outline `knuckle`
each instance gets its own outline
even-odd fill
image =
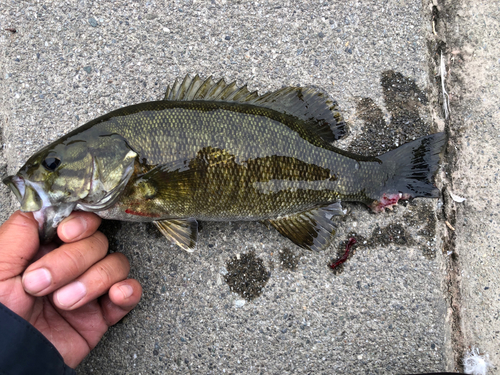
[[[96,271],[98,275],[99,284],[108,289],[110,285],[113,284],[114,278],[114,273],[115,273],[112,268],[109,264],[101,264],[97,265]]]
[[[73,275],[77,275],[82,273],[82,268],[85,268],[86,264],[85,249],[77,245],[70,248],[66,247],[61,249],[61,257],[66,260],[59,264],[64,264],[66,273]]]
[[[128,259],[124,254],[120,253],[114,253],[113,255],[117,257],[120,263],[120,268],[127,271],[126,272],[127,275],[130,270],[130,264]]]
[[[129,265],[128,261],[124,255],[119,253],[115,253],[108,256],[106,260],[96,265],[97,279],[102,288],[108,289],[116,282],[125,278],[128,273],[129,269]]]
[[[108,240],[104,234],[98,231],[97,231],[90,237],[92,240],[92,246],[94,245],[99,250],[102,252],[106,253],[108,249],[108,244],[109,246]]]

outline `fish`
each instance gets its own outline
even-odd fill
[[[104,219],[154,223],[165,237],[185,250],[192,251],[196,248],[199,221],[259,221],[274,227],[280,233],[302,248],[319,252],[329,246],[336,229],[334,217],[345,214],[341,202],[362,202],[376,212],[391,208],[401,199],[440,196],[433,181],[446,140],[444,132],[424,136],[376,157],[359,155],[342,150],[331,144],[346,134],[346,124],[338,108],[338,103],[319,90],[311,87],[286,87],[261,95],[235,83],[187,76],[168,86],[163,100],[139,103],[118,109],[90,121],[36,152],[16,174],[3,179],[20,202],[22,212],[32,212],[38,223],[41,243],[50,242],[56,235],[58,224],[73,211],[93,212]]]

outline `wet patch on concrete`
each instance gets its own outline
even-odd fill
[[[262,294],[263,289],[270,277],[270,273],[265,267],[262,259],[258,258],[252,250],[251,252],[244,254],[239,254],[229,259],[226,264],[227,273],[224,278],[231,291],[238,293],[243,298],[250,301]]]
[[[372,235],[368,238],[365,237],[354,232],[348,234],[345,240],[339,243],[337,248],[336,257],[328,264],[332,264],[344,256],[350,238],[354,238],[356,242],[351,248],[346,262],[339,265],[332,270],[335,275],[340,274],[344,271],[344,267],[347,263],[354,255],[356,251],[364,248],[377,246],[384,247],[393,244],[403,246],[409,246],[413,244],[414,240],[401,224],[392,223],[382,228],[378,226],[372,231]]]
[[[382,111],[371,98],[357,98],[356,111],[357,116],[364,121],[364,128],[361,136],[349,145],[348,151],[360,154],[373,156],[385,153],[419,137],[430,133],[430,126],[421,119],[419,112],[423,104],[427,104],[427,98],[412,79],[404,76],[400,73],[389,70],[382,73],[381,82],[385,106],[391,116],[390,123],[386,122]]]
[[[346,246],[350,238],[354,238],[356,242],[352,247],[346,263],[341,264],[332,270],[334,274],[339,274],[344,271],[344,267],[354,255],[356,251],[364,248],[377,247],[386,247],[393,245],[404,247],[417,246],[422,250],[422,254],[429,260],[436,258],[436,246],[434,240],[436,233],[436,218],[431,208],[426,205],[418,209],[412,201],[404,201],[403,204],[413,206],[413,210],[404,214],[403,218],[404,224],[393,222],[384,227],[376,226],[368,238],[353,232],[348,234],[345,240],[339,243],[337,247],[336,256],[331,260],[329,264],[333,264],[345,254]],[[416,236],[412,236],[407,228],[414,227],[421,228],[416,232]]]
[[[413,239],[407,232],[404,227],[400,224],[392,223],[383,228],[377,227],[373,230],[372,235],[369,242],[374,245],[380,245],[387,246],[391,244],[394,244],[402,246],[409,246],[414,243]]]
[[[436,237],[436,217],[432,210],[427,210],[423,209],[418,211],[418,217],[420,221],[420,224],[425,223],[425,226],[416,233],[424,239],[419,243],[422,247],[423,254],[426,258],[431,259],[435,259],[437,250],[434,242],[432,242]]]
[[[425,126],[419,115],[419,109],[422,104],[427,104],[427,99],[424,93],[419,89],[414,80],[404,76],[400,73],[389,70],[382,73],[381,83],[383,90],[385,104],[387,109],[391,114],[391,125],[395,126],[399,126],[407,128],[408,126],[413,127],[412,125]]]
[[[436,244],[434,240],[436,233],[436,218],[431,209],[423,208],[408,213],[403,216],[404,221],[404,225],[399,223],[391,223],[384,227],[377,227],[373,230],[370,238],[366,239],[363,245],[368,246],[387,246],[393,244],[399,246],[418,246],[421,250],[423,255],[430,260],[435,259],[436,255]],[[422,228],[416,232],[416,236],[412,236],[406,228],[410,227],[418,227]]]
[[[436,235],[436,222],[437,220],[433,209],[431,203],[425,203],[421,201],[417,204],[412,201],[407,202],[411,207],[411,211],[406,212],[402,217],[406,227],[414,227],[421,228],[416,232],[417,236],[414,238],[414,242],[420,245],[423,255],[430,260],[435,259],[436,255],[436,248],[434,240]]]
[[[279,255],[280,263],[283,269],[292,271],[296,270],[297,267],[300,259],[300,254],[297,254],[288,248],[283,248],[283,249],[279,251]]]

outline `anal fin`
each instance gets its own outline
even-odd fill
[[[324,249],[329,245],[332,238],[335,233],[335,226],[330,217],[344,214],[340,202],[336,203],[323,207],[276,219],[270,219],[267,221],[279,231],[283,235],[299,246],[308,250],[319,251]]]
[[[188,252],[193,252],[196,246],[198,231],[198,222],[194,219],[191,218],[187,219],[171,219],[167,220],[153,221],[155,225],[166,238]]]

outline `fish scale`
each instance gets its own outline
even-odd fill
[[[298,245],[307,249],[320,250],[326,247],[335,231],[332,216],[344,214],[340,201],[361,201],[377,212],[393,206],[399,199],[420,196],[436,197],[438,192],[431,182],[446,138],[442,133],[426,136],[377,157],[356,155],[336,148],[330,144],[345,133],[345,125],[335,103],[316,90],[308,88],[288,87],[261,96],[223,81],[202,80],[197,76],[176,82],[161,101],[141,103],[115,110],[76,129],[32,156],[16,175],[5,179],[20,201],[23,209],[36,212],[42,239],[49,240],[58,222],[73,209],[95,212],[103,218],[136,221],[153,221],[165,236],[189,252],[195,247],[197,235],[197,221],[250,220],[266,221]]]

